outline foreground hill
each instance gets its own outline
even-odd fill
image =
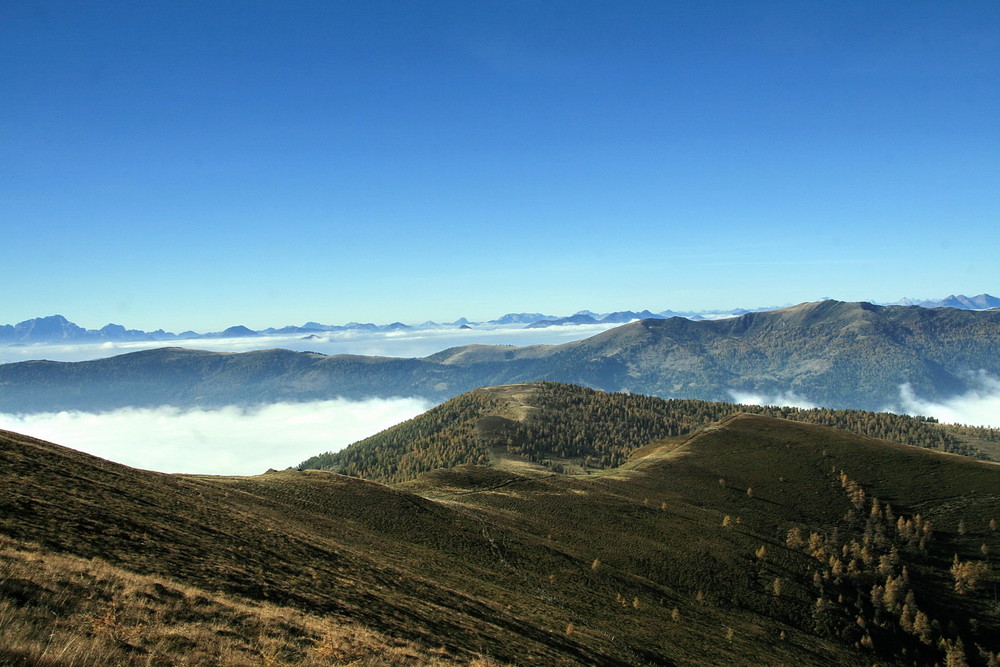
[[[637,321],[584,340],[559,345],[519,347],[474,345],[454,348],[420,359],[327,355],[276,350],[229,354],[170,348],[139,352],[99,360],[71,363],[32,361],[0,365],[0,412],[31,412],[70,409],[103,410],[137,405],[212,406],[323,399],[335,397],[420,396],[439,402],[482,386],[547,380],[579,384],[599,389],[709,400],[731,400],[733,391],[776,396],[791,392],[825,407],[881,410],[895,403],[904,384],[923,400],[939,401],[976,388],[982,373],[1000,376],[1000,311],[971,311],[824,301],[724,320],[698,322],[682,318]]]
[[[467,465],[437,470],[395,487],[321,471],[286,471],[244,478],[163,475],[135,470],[16,434],[0,433],[0,661],[6,664],[183,664],[197,654],[203,664],[321,664],[320,657],[364,664],[826,665],[995,664],[1000,650],[1000,613],[993,594],[1000,580],[987,559],[1000,548],[995,518],[1000,517],[1000,466],[807,424],[757,415],[734,414],[690,435],[646,443],[618,468],[578,476]]]
[[[304,461],[298,468],[324,469],[383,482],[402,482],[433,469],[468,464],[548,472],[589,472],[620,466],[638,448],[658,439],[685,435],[705,425],[741,412],[777,417],[835,427],[871,437],[885,438],[910,445],[985,459],[1000,459],[1000,429],[945,426],[927,418],[852,410],[805,409],[659,398],[634,394],[606,393],[577,386],[549,382],[497,386],[474,390],[407,421],[336,452],[317,455]]]

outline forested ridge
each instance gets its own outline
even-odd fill
[[[354,444],[339,452],[320,454],[301,463],[299,469],[317,468],[384,482],[403,482],[430,470],[466,464],[489,465],[494,447],[560,471],[568,461],[589,470],[618,467],[638,448],[660,439],[686,435],[698,428],[737,413],[749,413],[829,426],[866,436],[983,459],[991,458],[973,443],[1000,443],[1000,429],[944,426],[931,418],[865,411],[745,405],[684,399],[662,399],[645,395],[602,392],[573,385],[547,382],[478,389],[439,405],[424,414]],[[527,405],[515,405],[508,396],[515,389],[527,398]]]

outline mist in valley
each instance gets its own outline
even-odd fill
[[[602,324],[562,326],[528,329],[523,324],[487,326],[465,329],[454,328],[418,328],[394,331],[372,331],[356,330],[321,332],[311,336],[299,334],[228,338],[201,338],[184,340],[66,344],[43,344],[0,346],[0,364],[39,359],[69,362],[104,358],[143,350],[172,347],[236,353],[275,348],[332,355],[341,354],[411,358],[427,356],[451,347],[471,344],[514,345],[560,344],[589,337],[621,325],[609,323]]]
[[[284,469],[317,454],[339,449],[433,408],[432,402],[417,398],[375,398],[362,401],[341,399],[296,403],[275,403],[248,409],[229,407],[218,409],[128,408],[99,413],[72,411],[29,414],[0,414],[0,428],[30,435],[133,467],[162,472],[235,475],[257,475],[270,468]],[[899,413],[934,417],[941,422],[1000,428],[1000,380],[978,372],[976,390],[937,403],[919,397],[909,385],[901,385],[898,397],[884,410]],[[809,408],[820,406],[792,391],[769,395],[747,392],[730,391],[733,402],[754,405],[776,405]]]
[[[127,408],[101,413],[74,411],[18,415],[0,414],[0,428],[26,434],[133,467],[161,472],[236,475],[252,475],[293,466],[318,453],[336,450],[424,412],[432,406],[426,401],[414,398],[376,398],[364,401],[340,399],[299,403],[275,403],[248,410],[236,408],[180,410],[169,406],[156,408]]]

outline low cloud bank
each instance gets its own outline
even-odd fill
[[[322,452],[334,451],[428,410],[433,404],[414,397],[354,401],[340,399],[303,403],[281,403],[266,405],[249,411],[234,407],[210,410],[182,410],[170,407],[150,409],[127,408],[99,414],[74,411],[23,415],[0,414],[0,428],[39,438],[133,467],[162,472],[245,475],[260,474],[269,468],[284,469]]]
[[[746,405],[769,406],[784,406],[808,409],[818,407],[816,404],[792,392],[787,392],[771,395],[760,394],[751,392],[742,392],[734,390],[729,390],[728,392],[735,403]]]
[[[263,349],[280,348],[329,354],[354,354],[371,356],[424,357],[451,347],[476,343],[511,345],[559,344],[589,337],[620,325],[616,324],[596,324],[526,329],[522,324],[468,329],[446,328],[415,329],[396,331],[347,331],[319,332],[310,337],[299,334],[220,339],[211,338],[186,340],[68,344],[48,344],[0,346],[0,364],[37,359],[57,361],[77,361],[104,358],[141,350],[174,347],[236,353]]]
[[[969,374],[967,379],[973,388],[966,393],[941,401],[934,401],[919,397],[908,383],[899,386],[899,394],[895,402],[886,405],[882,411],[918,416],[935,417],[940,422],[1000,428],[1000,380],[981,370]],[[733,402],[750,405],[769,405],[788,406],[808,409],[821,406],[793,392],[766,394],[728,390]]]
[[[950,398],[944,401],[934,402],[918,397],[909,384],[900,385],[898,404],[887,409],[891,411],[914,415],[932,416],[944,423],[952,423],[1000,428],[1000,381],[982,370],[971,375],[973,389],[964,394]]]

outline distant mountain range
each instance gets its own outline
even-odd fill
[[[454,322],[441,324],[430,321],[415,326],[397,322],[383,325],[353,322],[341,325],[329,325],[310,321],[300,326],[271,327],[256,331],[238,324],[219,332],[199,333],[191,330],[175,333],[159,329],[149,332],[110,323],[99,329],[84,329],[60,315],[40,317],[14,324],[0,325],[0,345],[17,345],[55,343],[120,342],[160,341],[257,337],[272,335],[300,335],[307,337],[327,332],[346,331],[393,331],[447,327],[468,328],[479,326],[502,326],[522,324],[529,328],[598,324],[621,324],[644,319],[667,319],[679,317],[695,321],[736,317],[750,313],[777,310],[776,306],[749,309],[686,311],[623,311],[601,314],[590,311],[580,311],[570,316],[561,317],[536,313],[509,313],[488,322],[473,322],[463,317]],[[945,307],[966,310],[982,310],[1000,308],[1000,298],[983,293],[977,296],[952,295],[942,300],[917,300],[905,298],[891,305],[909,305],[931,308]]]
[[[127,328],[117,324],[109,324],[99,329],[84,329],[59,314],[24,321],[17,324],[0,326],[0,344],[12,345],[25,344],[104,342],[111,341],[161,341],[230,338],[257,337],[294,334],[313,335],[334,331],[358,330],[363,331],[391,331],[413,328],[398,322],[386,325],[353,322],[345,325],[323,325],[313,322],[300,326],[291,326],[254,330],[242,325],[233,326],[219,332],[201,333],[188,330],[178,334],[159,329],[151,332]],[[421,327],[443,326],[428,322]]]
[[[972,297],[967,297],[963,295],[952,295],[940,300],[918,300],[902,299],[895,305],[916,305],[929,308],[947,307],[968,310],[983,310],[996,308],[1000,308],[1000,298],[995,297],[987,294],[982,294]]]
[[[341,325],[332,325],[308,322],[303,325],[254,330],[242,325],[233,326],[219,332],[201,333],[189,330],[178,334],[159,329],[151,332],[127,328],[117,324],[109,324],[99,329],[85,329],[59,315],[35,318],[12,325],[0,325],[0,344],[11,345],[25,344],[187,340],[300,335],[306,337],[342,331],[384,332],[441,328],[470,328],[478,326],[499,326],[522,325],[532,328],[579,324],[618,324],[646,318],[661,319],[678,316],[696,320],[709,318],[730,317],[746,313],[774,309],[769,307],[752,311],[741,309],[730,311],[704,311],[700,313],[680,313],[665,311],[660,313],[624,311],[601,315],[586,311],[565,318],[537,313],[510,313],[488,322],[473,322],[463,318],[450,323],[425,322],[419,325],[409,325],[399,322],[382,325],[354,322]]]
[[[850,303],[828,300],[720,320],[646,319],[614,328],[589,338],[560,345],[509,346],[467,345],[448,349],[426,357],[412,359],[302,353],[275,349],[229,354],[168,347],[84,362],[29,361],[0,365],[0,411],[27,412],[72,409],[102,410],[136,405],[217,406],[325,399],[340,396],[350,398],[418,396],[438,402],[480,386],[551,380],[611,391],[628,391],[664,397],[731,400],[734,392],[773,396],[793,393],[823,407],[880,410],[894,403],[904,382],[923,400],[942,400],[977,388],[977,372],[1000,377],[1000,310],[982,311]]]

